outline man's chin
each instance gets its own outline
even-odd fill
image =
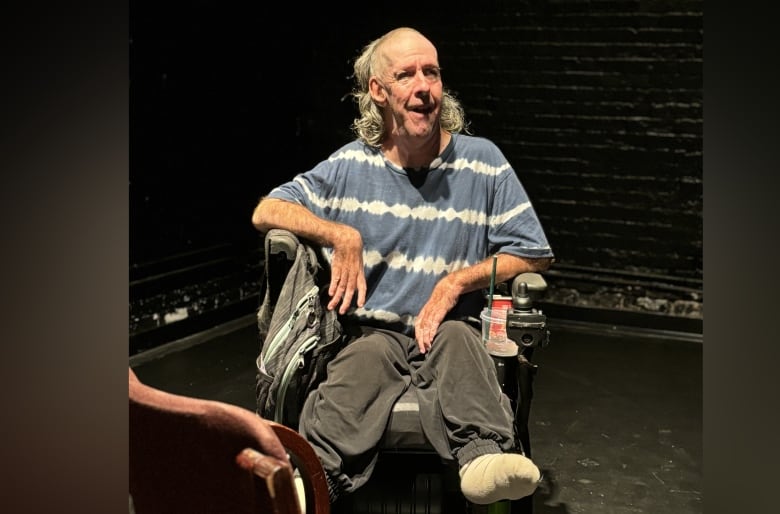
[[[435,124],[429,123],[419,123],[415,124],[407,130],[407,134],[412,137],[419,138],[428,138],[434,133],[436,128]]]

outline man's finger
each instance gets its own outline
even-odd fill
[[[351,303],[353,295],[353,290],[347,287],[344,292],[341,304],[341,307],[339,311],[340,314],[345,314],[347,311]]]

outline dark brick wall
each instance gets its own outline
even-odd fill
[[[703,1],[598,1],[562,0],[558,1],[522,1],[381,5],[383,11],[335,10],[321,4],[306,13],[297,4],[282,5],[274,17],[261,6],[219,2],[131,4],[131,262],[227,238],[255,237],[248,218],[257,199],[275,184],[305,170],[348,139],[354,109],[348,98],[350,60],[368,40],[401,23],[422,29],[438,46],[445,82],[463,102],[475,134],[494,139],[514,165],[531,196],[557,254],[559,271],[617,273],[624,280],[648,278],[700,290],[702,278],[702,117]]]
[[[702,2],[559,1],[526,3],[524,7],[474,13],[457,32],[441,31],[439,47],[443,56],[460,55],[457,68],[447,67],[446,78],[456,85],[478,134],[489,136],[502,147],[529,190],[561,263],[599,268],[701,279],[702,267]]]

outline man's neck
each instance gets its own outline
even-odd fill
[[[437,137],[425,142],[419,146],[415,146],[407,144],[399,144],[391,138],[382,143],[381,147],[384,155],[390,162],[402,168],[420,169],[428,167],[434,159],[440,155],[451,139],[451,134],[442,130]]]

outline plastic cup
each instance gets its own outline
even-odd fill
[[[480,316],[482,324],[482,338],[485,343],[487,351],[492,355],[501,356],[513,356],[518,354],[518,348],[514,341],[507,338],[506,325],[507,309],[489,309],[485,308],[481,312]]]

